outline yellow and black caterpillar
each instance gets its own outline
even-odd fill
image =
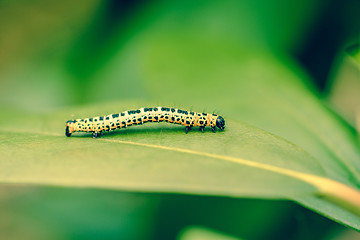
[[[109,131],[128,127],[134,125],[140,125],[147,122],[166,122],[184,125],[186,133],[193,127],[199,127],[203,133],[205,126],[210,126],[214,133],[217,126],[220,130],[224,130],[225,126],[225,121],[222,117],[215,114],[204,113],[200,113],[172,108],[160,107],[155,107],[153,108],[142,108],[109,115],[90,118],[71,120],[66,122],[65,136],[70,137],[73,132],[91,132],[94,138],[98,137],[103,131]]]

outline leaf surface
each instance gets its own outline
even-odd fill
[[[4,117],[1,123],[0,148],[2,155],[0,163],[0,181],[4,183],[18,183],[59,185],[77,187],[94,187],[138,191],[172,192],[239,197],[283,198],[308,197],[323,193],[333,203],[332,196],[322,189],[324,185],[333,184],[332,180],[324,178],[325,172],[316,159],[298,147],[276,136],[236,120],[226,119],[226,131],[213,133],[209,129],[203,134],[195,129],[188,134],[184,134],[184,127],[163,123],[155,123],[123,129],[109,133],[98,139],[93,139],[90,134],[75,133],[68,139],[64,134],[64,119],[71,118],[73,113],[78,112],[74,118],[80,118],[119,112],[135,108],[139,103],[119,103],[100,105],[63,110],[46,115],[30,115],[13,111],[2,111]],[[346,199],[342,199],[336,205],[344,211],[358,211],[356,204]],[[347,190],[356,197],[360,196],[358,192],[342,184],[335,182],[340,185],[340,193]],[[99,114],[94,113],[101,109]]]

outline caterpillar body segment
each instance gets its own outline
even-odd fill
[[[105,116],[101,116],[90,118],[70,120],[66,122],[65,136],[70,137],[73,132],[91,132],[96,139],[102,132],[107,131],[124,128],[134,125],[140,125],[149,122],[163,122],[163,121],[176,124],[180,124],[185,126],[185,132],[188,133],[192,127],[200,127],[201,132],[204,132],[205,125],[211,127],[212,131],[215,132],[216,127],[223,131],[225,127],[225,121],[222,117],[215,114],[204,113],[200,113],[172,108],[162,107],[156,107],[152,108],[141,108],[137,110],[131,110],[119,113],[112,114]]]

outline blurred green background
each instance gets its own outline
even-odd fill
[[[310,143],[289,132],[294,126],[275,127],[270,120],[278,118],[278,112],[270,110],[264,114],[264,109],[256,107],[262,96],[267,96],[269,89],[286,89],[289,85],[304,86],[355,136],[360,123],[360,49],[359,40],[360,18],[360,2],[355,0],[341,1],[270,1],[266,0],[240,1],[154,1],[147,0],[65,1],[58,2],[39,0],[25,1],[0,0],[0,107],[35,113],[48,113],[69,107],[129,100],[164,103],[170,106],[189,105],[226,114],[235,106],[240,109],[238,115],[244,114],[244,121],[277,134],[303,146]],[[123,192],[110,190],[2,185],[0,189],[0,239],[7,239],[247,239],[355,239],[360,237],[353,231],[291,202],[172,194]],[[288,76],[285,72],[297,77],[301,82],[286,79],[271,81],[277,77]],[[236,93],[244,96],[241,102],[234,103]],[[238,85],[227,82],[227,78],[235,79]],[[257,81],[252,79],[267,76],[271,77]],[[229,99],[222,99],[229,93]]]

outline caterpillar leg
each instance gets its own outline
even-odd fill
[[[101,134],[101,132],[93,132],[92,135],[93,138],[96,138],[100,136]]]
[[[185,130],[186,134],[191,130],[191,127],[190,126],[186,126]]]
[[[199,129],[203,134],[204,132],[204,130],[205,126],[200,126],[200,129]]]
[[[211,127],[212,130],[215,134],[215,128],[217,127],[213,126],[215,127]]]

